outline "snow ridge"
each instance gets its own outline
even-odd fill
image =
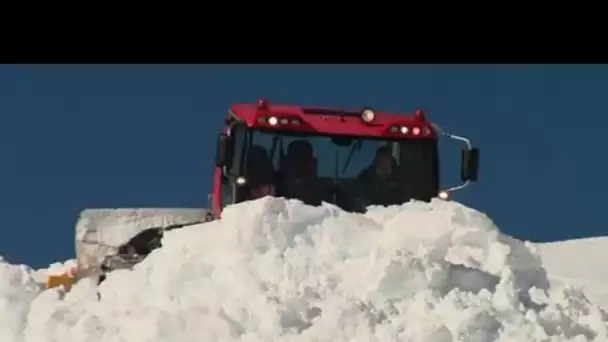
[[[550,284],[537,247],[502,234],[486,215],[457,203],[437,200],[431,203],[413,202],[388,208],[372,207],[366,215],[347,213],[334,206],[311,207],[294,200],[266,198],[225,208],[222,220],[170,232],[164,237],[164,247],[154,252],[132,271],[116,271],[98,288],[90,281],[82,281],[64,296],[59,288],[37,293],[35,273],[23,266],[0,264],[0,340],[9,342],[158,341],[303,341],[468,341],[475,342],[498,341],[608,341],[608,316],[586,298],[579,290]]]

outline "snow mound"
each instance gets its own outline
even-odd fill
[[[465,341],[475,342],[498,341],[608,341],[608,317],[579,291],[564,287],[551,287],[535,246],[501,234],[487,216],[457,203],[438,201],[430,203],[415,202],[387,208],[371,208],[366,215],[346,213],[333,206],[310,207],[293,200],[265,198],[227,207],[221,220],[170,232],[163,239],[164,247],[154,252],[134,269],[113,272],[97,289],[92,281],[82,280],[65,296],[60,289],[47,290],[35,297],[27,272],[15,266],[3,265],[0,300],[14,299],[0,313],[12,313],[0,320],[0,340],[8,342],[102,342],[292,341],[427,341],[432,342]]]
[[[33,276],[35,272],[25,265],[12,265],[6,262],[0,256],[0,341],[7,342],[18,341],[22,341],[22,332],[25,327],[26,319],[30,304],[36,297],[42,288]]]
[[[608,252],[608,237],[594,237],[539,244],[539,249],[543,259],[543,264],[549,274],[549,279],[552,283],[559,284],[569,284],[583,289],[590,300],[608,309],[608,272],[604,271],[606,268],[606,256]],[[567,256],[567,261],[564,260],[564,256]]]

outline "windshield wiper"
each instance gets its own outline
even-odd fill
[[[360,147],[361,142],[360,140],[356,140],[351,146],[351,148],[349,152],[349,154],[342,169],[342,174],[344,174],[349,165],[352,158],[356,150],[358,150]]]

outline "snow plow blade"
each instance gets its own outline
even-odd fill
[[[202,223],[210,220],[210,211],[206,209],[168,208],[120,208],[116,209],[87,209],[81,212],[76,228],[75,246],[76,250],[77,270],[73,282],[92,276],[99,276],[103,274],[102,263],[109,257],[116,255],[122,246],[140,233],[150,230],[162,230],[173,227]],[[61,276],[53,280],[49,278],[49,282],[58,283],[69,281]]]

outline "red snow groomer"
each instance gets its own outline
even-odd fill
[[[426,118],[424,111],[418,110],[409,114],[394,114],[367,108],[358,109],[328,108],[274,104],[264,99],[254,103],[233,105],[229,108],[223,132],[217,138],[215,164],[210,209],[161,209],[151,208],[129,209],[87,209],[82,212],[77,226],[76,245],[78,272],[75,277],[54,277],[50,287],[63,284],[69,286],[76,279],[92,276],[101,276],[113,269],[131,267],[160,245],[161,238],[164,231],[220,218],[224,206],[266,196],[274,196],[298,199],[310,205],[319,205],[323,202],[332,203],[347,211],[364,212],[368,206],[400,204],[413,200],[429,201],[436,197],[447,200],[451,192],[464,188],[478,179],[479,151],[465,138],[444,131]],[[440,188],[439,148],[438,143],[440,138],[454,139],[464,144],[461,159],[461,184],[445,188]]]

